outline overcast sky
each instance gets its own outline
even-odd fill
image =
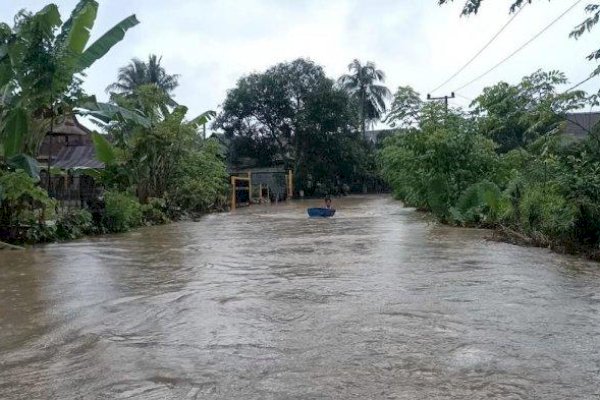
[[[509,18],[508,12],[509,0],[486,1],[478,16],[460,17],[461,0],[440,8],[435,0],[100,0],[100,9],[92,38],[97,37],[129,14],[136,14],[141,24],[128,32],[125,39],[104,58],[88,70],[85,88],[91,94],[106,98],[104,90],[115,78],[119,67],[125,65],[133,57],[145,58],[151,52],[162,56],[167,72],[181,74],[180,85],[175,92],[176,101],[188,106],[194,115],[209,109],[217,109],[239,77],[254,71],[261,71],[278,62],[306,57],[324,66],[327,74],[334,79],[344,73],[351,59],[374,61],[387,75],[387,85],[393,90],[400,85],[411,85],[424,96],[451,75],[491,38]],[[600,28],[577,41],[568,37],[571,28],[584,18],[585,0],[519,54],[480,81],[458,92],[460,96],[472,99],[486,86],[502,80],[513,83],[539,68],[563,70],[572,82],[582,81],[595,66],[584,58],[600,45],[597,39]],[[533,36],[571,5],[576,0],[537,0],[521,12],[506,31],[466,70],[435,95],[442,95],[459,87],[492,66]],[[40,0],[1,0],[0,20],[10,22],[20,8],[37,11],[48,2]],[[65,20],[78,0],[57,0],[57,4]],[[591,91],[597,90],[598,80],[592,80],[582,88]],[[453,103],[464,106],[470,102],[459,96]]]

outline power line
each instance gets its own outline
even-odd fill
[[[459,93],[455,93],[456,96],[464,99],[465,100],[469,101],[471,102],[475,100],[473,99],[472,99],[463,95]]]
[[[463,71],[480,55],[497,39],[500,35],[512,22],[518,15],[522,10],[525,7],[523,6],[519,8],[519,9],[501,28],[478,52],[451,76],[445,81],[437,87],[429,92],[431,93],[435,92],[444,86],[451,81]]]
[[[456,89],[455,88],[455,92],[461,90],[468,86],[469,86],[490,73],[507,61],[526,47],[534,41],[569,12],[583,0],[578,0],[573,4],[561,14],[550,23],[530,39],[514,51],[491,68],[485,72],[463,85]]]
[[[598,75],[592,75],[587,78],[583,80],[571,87],[562,93],[567,93],[575,89],[592,79]]]

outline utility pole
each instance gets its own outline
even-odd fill
[[[448,111],[448,99],[454,99],[455,97],[455,93],[453,92],[452,91],[450,96],[434,97],[432,97],[431,94],[428,94],[427,96],[427,100],[429,101],[433,101],[444,100],[446,115]]]

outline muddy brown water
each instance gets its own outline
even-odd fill
[[[600,399],[600,265],[538,249],[485,241],[483,231],[451,228],[430,223],[425,217],[385,197],[364,196],[335,201],[339,213],[332,219],[308,219],[304,213],[310,201],[242,209],[230,214],[209,215],[197,221],[141,229],[131,233],[36,247],[25,251],[0,251],[0,399],[325,399]]]

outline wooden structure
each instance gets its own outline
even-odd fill
[[[78,122],[75,116],[66,116],[62,121],[54,125],[52,134],[48,133],[44,139],[39,150],[37,159],[41,166],[41,185],[48,191],[49,195],[64,205],[73,206],[83,206],[86,201],[96,196],[99,189],[93,179],[81,171],[88,169],[104,169],[104,164],[96,159],[94,147],[90,130]]]
[[[231,183],[231,208],[235,209],[240,202],[250,204],[254,202],[264,203],[264,201],[277,202],[293,198],[294,191],[293,180],[293,172],[280,167],[267,168],[237,169],[232,168],[229,170]]]

